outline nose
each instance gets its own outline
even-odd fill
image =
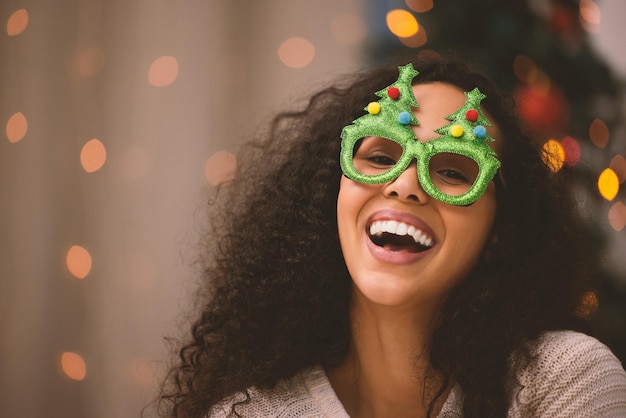
[[[417,166],[414,160],[397,178],[385,185],[383,193],[384,193],[385,197],[417,202],[422,203],[426,203],[430,197],[423,189],[419,183],[417,172]]]

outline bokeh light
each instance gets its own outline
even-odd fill
[[[582,317],[588,317],[594,314],[597,310],[599,303],[598,295],[594,292],[590,291],[583,295],[577,310],[577,314]]]
[[[315,55],[315,46],[307,39],[299,37],[293,37],[284,41],[279,47],[277,52],[280,60],[285,65],[291,68],[301,68],[305,67],[311,63]]]
[[[619,183],[622,184],[626,179],[626,159],[624,156],[617,154],[612,159],[609,166],[616,174],[618,178]]]
[[[83,147],[81,151],[80,158],[81,164],[84,170],[89,173],[99,170],[104,164],[106,160],[106,149],[100,140],[94,138],[87,142]]]
[[[6,31],[9,36],[15,36],[21,34],[25,30],[28,25],[29,18],[28,13],[26,9],[20,9],[12,13],[7,22]]]
[[[74,380],[81,381],[85,378],[86,374],[86,364],[83,358],[78,354],[74,352],[64,352],[61,356],[61,367],[66,376]]]
[[[433,0],[405,0],[406,5],[412,10],[416,12],[422,13],[430,11],[433,7]]]
[[[532,59],[524,55],[517,55],[514,60],[513,65],[513,69],[516,76],[519,80],[525,83],[532,83],[537,77],[537,67]]]
[[[28,129],[28,125],[27,121],[25,117],[22,112],[17,112],[10,117],[7,123],[6,128],[6,134],[9,142],[14,143],[19,141],[23,139],[26,134]]]
[[[412,37],[418,32],[419,26],[415,17],[408,11],[400,9],[394,9],[396,10],[389,11],[386,16],[386,22],[389,29],[396,36],[403,38]]]
[[[158,375],[157,371],[152,363],[149,359],[143,358],[136,358],[131,361],[130,368],[131,375],[134,381],[140,385],[146,387],[150,387],[158,382]]]
[[[613,200],[616,196],[619,191],[619,181],[617,176],[615,172],[610,168],[606,168],[600,175],[597,183],[598,189],[603,198],[609,201]]]
[[[205,167],[205,175],[209,184],[213,186],[217,186],[221,184],[227,183],[235,179],[237,174],[237,162],[236,158],[231,152],[221,150],[223,151],[218,151],[211,155],[206,162]]]
[[[335,39],[336,39],[343,44],[351,46],[359,44],[365,39],[367,31],[365,22],[363,20],[360,16],[351,14],[342,14],[335,17],[331,20],[331,32]]]
[[[613,204],[609,210],[608,215],[608,219],[609,223],[614,230],[619,232],[626,227],[626,205],[620,201],[618,201]]]
[[[427,35],[424,27],[420,27],[417,33],[410,37],[398,37],[399,41],[404,45],[411,48],[417,48],[422,46],[426,44],[427,40]]]
[[[590,139],[594,144],[600,148],[605,148],[609,141],[610,133],[608,127],[605,122],[600,119],[595,118],[591,123],[589,129],[589,135]]]
[[[179,71],[179,66],[176,58],[171,56],[162,56],[153,62],[150,67],[148,75],[149,83],[154,86],[161,87],[167,86],[173,83],[177,78]]]
[[[575,166],[579,162],[581,154],[580,144],[574,138],[570,136],[565,136],[561,141],[561,145],[564,151],[564,163],[570,166]]]
[[[547,166],[554,172],[558,172],[562,167],[564,163],[565,159],[565,155],[564,150],[562,146],[557,140],[553,139],[549,139],[543,146],[542,158]]]
[[[580,20],[582,27],[586,30],[591,33],[598,33],[601,21],[601,11],[598,5],[592,0],[580,0],[579,7]]]
[[[98,74],[102,69],[104,65],[105,56],[103,48],[98,47],[92,47],[81,52],[78,58],[78,74],[82,77],[87,78],[92,77]]]
[[[77,245],[73,245],[68,251],[66,257],[66,263],[68,269],[72,275],[79,279],[83,279],[90,273],[92,266],[92,259],[88,251],[84,248]]]

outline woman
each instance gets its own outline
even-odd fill
[[[538,416],[626,416],[626,375],[618,360],[600,342],[579,332],[586,328],[580,309],[596,260],[566,189],[564,175],[552,176],[532,143],[523,135],[507,101],[485,77],[456,61],[429,57],[399,68],[376,70],[358,76],[346,86],[329,88],[313,96],[306,110],[277,116],[266,139],[245,145],[238,180],[217,191],[208,241],[209,256],[205,270],[206,291],[200,299],[200,314],[160,397],[169,417],[233,416],[472,417]]]

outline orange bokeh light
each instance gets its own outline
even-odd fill
[[[562,167],[565,161],[565,154],[564,150],[562,146],[557,140],[553,139],[549,139],[542,147],[543,152],[542,156],[545,163],[553,172],[559,171]]]
[[[591,291],[587,291],[583,296],[577,310],[578,315],[582,317],[587,317],[592,315],[596,312],[599,305],[599,301],[598,297],[596,293]]]
[[[100,72],[104,65],[105,58],[103,49],[99,47],[92,47],[85,50],[79,55],[78,60],[78,74],[82,77],[86,78],[95,76]]]
[[[24,31],[28,25],[29,18],[28,13],[26,9],[20,9],[11,14],[8,20],[6,28],[8,36],[14,36],[18,35]]]
[[[293,37],[284,41],[280,46],[277,51],[279,58],[283,64],[291,68],[301,68],[305,67],[311,63],[315,55],[315,46],[307,39],[299,37]]]
[[[106,150],[102,142],[95,138],[87,142],[82,148],[80,156],[81,164],[85,171],[89,173],[94,172],[100,169],[104,164],[106,160]]]
[[[615,231],[621,231],[626,225],[626,205],[620,201],[613,204],[609,210],[608,215],[608,219],[611,226]]]
[[[416,12],[422,13],[430,11],[433,7],[434,6],[433,1],[434,0],[405,0],[406,5],[412,10]]]
[[[218,151],[209,157],[205,165],[205,175],[208,182],[213,186],[217,186],[221,184],[227,183],[235,179],[237,174],[237,161],[235,156],[231,153],[227,151]]]
[[[615,172],[610,168],[606,168],[600,175],[597,182],[598,189],[603,198],[609,201],[613,200],[617,195],[619,191],[619,181],[617,176]]]
[[[626,159],[624,156],[617,154],[612,159],[609,166],[616,174],[618,178],[619,183],[622,184],[626,179]]]
[[[537,67],[532,59],[524,55],[517,55],[513,62],[513,69],[515,74],[519,80],[525,83],[532,83],[537,77]]]
[[[399,37],[400,42],[404,45],[411,48],[417,48],[422,46],[426,44],[427,40],[427,35],[425,29],[421,26],[416,34],[410,37]]]
[[[81,381],[85,378],[86,374],[86,364],[84,360],[81,356],[74,352],[64,352],[61,356],[61,367],[63,371],[69,378],[74,380]]]
[[[605,122],[600,119],[594,119],[590,125],[589,130],[589,136],[591,140],[594,144],[600,148],[605,148],[609,141],[610,133],[608,127]]]
[[[92,259],[88,251],[84,248],[80,246],[74,245],[68,251],[66,258],[66,264],[68,269],[72,275],[79,279],[83,279],[90,273],[92,266]]]
[[[149,68],[148,77],[149,83],[154,86],[161,87],[167,86],[173,83],[178,76],[179,71],[179,67],[177,59],[171,56],[162,56],[154,61]]]
[[[400,9],[396,9],[388,12],[386,16],[386,22],[389,29],[396,36],[403,38],[415,36],[420,28],[416,19],[410,12]]]
[[[8,140],[12,143],[17,142],[23,139],[26,134],[28,129],[28,125],[27,121],[25,117],[21,112],[17,112],[10,117],[7,123],[6,128],[6,133]]]

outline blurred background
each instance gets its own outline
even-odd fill
[[[189,326],[185,318],[195,285],[199,234],[204,227],[207,190],[235,176],[237,146],[273,113],[302,105],[302,96],[350,71],[401,56],[406,62],[418,54],[453,49],[484,67],[501,85],[515,92],[520,115],[529,122],[535,138],[556,156],[549,162],[555,172],[569,165],[579,172],[578,200],[597,232],[597,244],[606,254],[602,285],[589,296],[588,312],[600,335],[624,362],[626,355],[626,142],[624,86],[626,59],[624,52],[626,4],[623,0],[475,0],[469,3],[450,0],[261,0],[3,0],[0,4],[0,278],[0,417],[137,417],[154,396],[169,359],[165,338]]]

